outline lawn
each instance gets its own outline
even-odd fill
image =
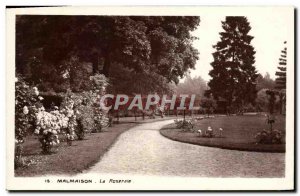
[[[104,154],[112,145],[116,140],[120,134],[137,125],[143,123],[155,121],[169,119],[167,118],[163,118],[149,119],[143,120],[140,118],[136,121],[131,117],[127,118],[121,118],[120,123],[108,128],[103,132],[87,134],[84,140],[73,141],[72,146],[68,146],[65,141],[61,143],[58,148],[58,152],[49,155],[45,155],[41,154],[40,144],[36,136],[28,136],[24,144],[24,157],[27,162],[31,161],[33,163],[28,166],[18,168],[14,171],[16,176],[30,176],[53,175],[60,175],[64,174],[74,175],[81,172],[86,169],[98,162]]]
[[[176,128],[175,124],[168,125],[159,131],[161,134],[166,137],[173,140],[188,143],[206,146],[222,148],[226,149],[243,150],[249,151],[272,152],[285,152],[285,144],[274,144],[270,145],[264,144],[256,144],[254,135],[259,131],[261,131],[264,129],[269,129],[269,128],[266,122],[266,117],[262,115],[245,115],[243,116],[220,116],[213,118],[202,119],[197,121],[195,126],[195,130],[201,129],[203,131],[207,130],[208,126],[212,127],[213,130],[218,134],[219,127],[220,128],[224,129],[222,137],[207,138],[198,136],[200,135],[196,132],[185,132]],[[273,125],[274,128],[279,130],[285,133],[285,116],[276,115],[276,121]]]

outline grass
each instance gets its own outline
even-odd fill
[[[266,117],[261,115],[252,115],[250,116],[222,116],[214,118],[210,118],[197,121],[195,128],[195,130],[201,129],[203,133],[203,131],[207,130],[208,126],[211,126],[214,131],[215,129],[218,135],[220,127],[224,130],[222,136],[222,137],[207,138],[203,137],[199,137],[198,133],[194,132],[185,132],[176,128],[175,124],[168,125],[159,131],[164,136],[173,140],[187,143],[199,145],[213,147],[236,150],[252,151],[265,152],[285,152],[285,144],[274,144],[270,145],[264,144],[256,144],[254,136],[258,131],[262,131],[264,129],[269,129],[269,128],[266,122]],[[273,125],[274,128],[279,130],[285,133],[285,116],[276,116],[276,121]]]
[[[65,141],[59,145],[57,153],[46,155],[41,154],[40,144],[36,136],[28,136],[24,144],[24,156],[26,162],[33,161],[33,163],[28,166],[20,167],[15,170],[15,176],[31,176],[54,175],[74,175],[83,171],[93,165],[100,160],[100,159],[116,140],[120,134],[137,125],[143,123],[155,121],[169,119],[167,118],[163,118],[149,119],[143,120],[140,118],[136,121],[132,118],[121,118],[120,122],[119,124],[115,124],[111,127],[107,128],[107,130],[103,132],[87,134],[84,140],[73,141],[72,146],[68,146]]]
[[[130,128],[135,126],[134,122],[129,124],[116,125],[113,127],[109,128],[109,130],[104,132],[88,134],[84,140],[73,141],[72,146],[68,146],[64,141],[58,148],[58,152],[49,155],[45,155],[41,154],[41,150],[39,141],[37,140],[35,136],[30,136],[24,144],[24,155],[25,159],[30,160],[34,160],[36,164],[15,169],[15,176],[30,176],[53,175],[67,174],[72,175],[81,172],[96,163],[101,157],[109,148],[114,142],[119,135]]]

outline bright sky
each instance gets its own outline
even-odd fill
[[[270,75],[274,80],[280,54],[280,52],[284,46],[283,41],[288,40],[287,48],[289,53],[289,45],[290,35],[289,31],[294,29],[291,26],[291,15],[279,10],[269,8],[254,10],[245,11],[242,15],[247,17],[252,28],[249,34],[255,37],[251,42],[255,49],[256,53],[255,55],[256,61],[255,65],[258,72],[264,75],[268,71]],[[211,14],[208,12],[200,15],[201,22],[199,28],[193,32],[193,35],[198,36],[199,40],[194,41],[194,47],[197,48],[200,53],[200,58],[196,65],[196,69],[191,71],[191,76],[200,76],[207,81],[210,79],[209,72],[212,68],[210,64],[213,60],[212,53],[215,51],[212,46],[220,40],[219,32],[223,31],[221,25],[221,21],[224,21],[226,15],[230,15],[234,16],[234,14],[230,14],[224,13],[218,14],[215,12]]]

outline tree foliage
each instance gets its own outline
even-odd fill
[[[263,76],[260,74],[259,73],[256,81],[257,85],[256,86],[256,90],[259,91],[263,89],[274,89],[275,87],[275,81],[271,78],[269,73],[268,72]]]
[[[279,59],[279,63],[278,70],[275,75],[277,76],[276,81],[276,89],[283,90],[281,89],[286,89],[286,73],[287,57],[287,47],[285,46],[283,50],[282,49],[281,54]],[[284,44],[288,43],[285,40]]]
[[[202,97],[207,89],[207,85],[205,80],[201,77],[200,76],[194,77],[193,78],[189,75],[188,74],[183,82],[178,84],[175,88],[176,93],[179,94],[187,94],[191,95],[192,94],[196,94],[197,98]]]
[[[103,74],[107,77],[111,77],[113,65],[121,65],[129,70],[127,74],[135,74],[141,77],[150,75],[159,79],[168,82],[172,81],[178,83],[178,77],[183,77],[186,72],[194,66],[198,57],[198,51],[192,47],[192,42],[195,38],[189,33],[196,29],[200,21],[199,17],[150,16],[69,16],[22,15],[17,17],[16,23],[16,64],[17,72],[25,76],[29,82],[44,85],[45,90],[53,89],[55,91],[62,91],[69,87],[75,91],[87,88],[89,84],[85,82],[88,75],[99,73]]]
[[[222,24],[224,31],[220,33],[222,39],[213,47],[217,50],[213,54],[214,61],[211,64],[213,68],[209,73],[212,78],[209,82],[210,91],[216,99],[221,97],[227,100],[228,106],[236,105],[238,107],[248,103],[252,103],[255,101],[256,93],[256,83],[257,73],[255,67],[252,65],[256,62],[254,56],[255,52],[253,46],[250,44],[253,37],[248,34],[251,29],[251,27],[246,17],[229,17],[226,17],[226,19]]]

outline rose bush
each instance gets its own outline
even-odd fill
[[[264,130],[260,132],[259,132],[255,135],[256,143],[259,144],[282,144],[284,139],[284,135],[281,131],[274,129],[276,130],[268,131]]]
[[[63,127],[63,134],[65,135],[67,143],[70,145],[72,145],[72,141],[76,140],[75,139],[76,133],[77,123],[76,118],[77,120],[75,109],[75,104],[79,104],[78,103],[80,100],[75,99],[72,93],[68,92],[62,102],[60,108],[60,113],[64,115],[67,121],[67,127]]]
[[[196,122],[196,119],[192,118],[194,119],[188,120],[177,120],[179,119],[174,120],[175,124],[176,124],[176,128],[181,129],[183,129],[185,131],[194,131],[194,127]]]
[[[39,92],[36,87],[32,87],[27,83],[26,83],[22,77],[18,76],[15,83],[15,167],[21,166],[23,165],[22,154],[22,146],[25,138],[28,134],[33,132],[35,125],[35,114],[38,108],[42,105],[40,101],[43,98],[39,96]]]
[[[94,117],[93,117],[95,125],[95,132],[102,131],[107,127],[110,125],[110,121],[108,117],[107,118],[108,114],[109,111],[103,110],[105,109],[100,108],[100,99],[106,92],[106,87],[109,85],[108,80],[104,75],[100,74],[96,74],[96,75],[90,77],[91,82],[92,80],[93,88],[92,93],[94,98],[93,107],[93,111]]]
[[[90,133],[95,129],[95,125],[93,117],[94,117],[93,111],[92,104],[95,99],[92,92],[84,92],[80,93],[70,93],[69,98],[73,100],[74,103],[73,108],[75,116],[74,120],[75,118],[74,127],[74,131],[78,139],[80,140],[84,139],[86,133]],[[71,137],[71,136],[72,135],[68,136]]]
[[[105,89],[108,84],[107,79],[102,75],[91,76],[91,80],[93,84],[92,90],[80,93],[72,93],[70,91],[63,95],[63,99],[59,109],[57,106],[53,106],[51,111],[46,111],[41,102],[44,99],[39,94],[37,87],[31,87],[20,77],[16,80],[15,117],[15,135],[16,147],[15,149],[16,165],[21,164],[22,146],[24,139],[29,132],[38,135],[43,153],[50,153],[54,151],[56,146],[60,143],[59,134],[65,135],[66,141],[70,146],[75,138],[82,139],[84,138],[86,133],[92,132],[94,130],[101,130],[108,125],[107,111],[101,110],[98,104],[101,96],[105,91]]]
[[[43,153],[47,154],[53,151],[54,147],[58,145],[60,142],[58,136],[62,129],[67,128],[68,124],[68,120],[67,117],[62,114],[57,110],[49,112],[45,111],[44,107],[41,107],[36,114],[36,128],[34,132],[35,134],[39,136],[39,139]]]

